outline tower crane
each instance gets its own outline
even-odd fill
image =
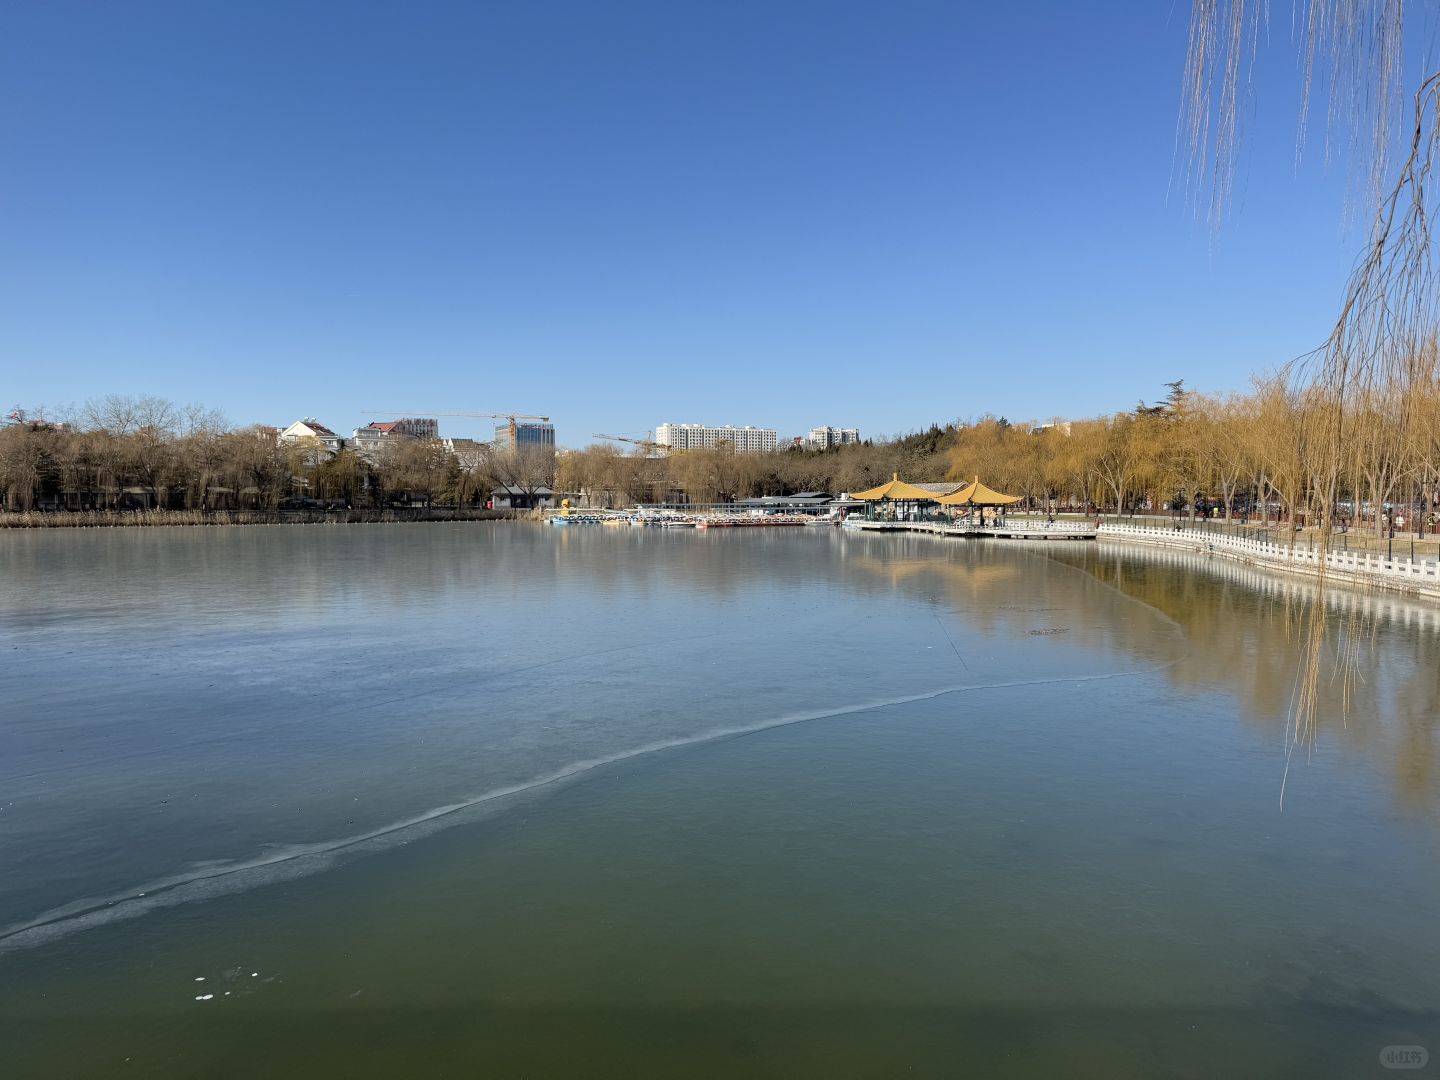
[[[666,454],[673,449],[667,444],[663,444],[648,440],[639,439],[618,435],[592,433],[592,438],[631,444],[641,447],[648,451]]]

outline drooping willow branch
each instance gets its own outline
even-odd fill
[[[1317,91],[1327,91],[1325,158],[1329,161],[1337,152],[1336,137],[1348,132],[1348,148],[1371,207],[1378,203],[1388,177],[1393,126],[1398,120],[1404,82],[1404,0],[1307,0],[1298,25],[1291,25],[1301,62],[1301,102],[1296,144],[1297,161],[1306,147],[1312,102]],[[1177,139],[1177,158],[1183,146],[1186,196],[1193,203],[1207,202],[1211,225],[1219,225],[1230,203],[1246,108],[1254,90],[1253,76],[1262,38],[1269,39],[1271,28],[1269,0],[1193,0]]]
[[[1325,554],[1330,551],[1341,478],[1359,472],[1357,460],[1378,424],[1392,427],[1396,443],[1415,445],[1419,430],[1431,421],[1422,408],[1437,377],[1437,289],[1428,206],[1434,202],[1435,165],[1440,146],[1440,74],[1427,76],[1416,93],[1409,143],[1398,176],[1376,210],[1369,241],[1350,277],[1341,311],[1324,345],[1293,367],[1293,378],[1308,398],[1309,453],[1319,507],[1319,568],[1324,588]],[[1327,624],[1322,604],[1315,604],[1306,623],[1306,661],[1298,678],[1290,737],[1291,746],[1313,743],[1324,687]],[[1348,701],[1354,665],[1340,664],[1341,701]],[[1341,647],[1341,657],[1354,658],[1355,649]]]
[[[1321,589],[1344,477],[1357,475],[1358,457],[1378,425],[1393,425],[1396,440],[1410,446],[1429,445],[1422,404],[1440,379],[1436,344],[1440,310],[1431,233],[1436,161],[1440,148],[1440,72],[1426,73],[1419,83],[1396,174],[1389,169],[1404,75],[1404,0],[1307,0],[1303,13],[1302,95],[1296,156],[1305,145],[1311,101],[1318,78],[1329,86],[1326,158],[1331,157],[1333,133],[1348,129],[1352,159],[1366,178],[1366,201],[1372,212],[1368,240],[1349,278],[1339,315],[1321,347],[1281,370],[1287,392],[1303,403],[1298,445],[1319,530]],[[1195,202],[1207,188],[1211,225],[1219,226],[1232,191],[1243,110],[1249,98],[1261,33],[1269,28],[1269,0],[1193,0],[1179,133],[1187,152],[1187,194]],[[1312,744],[1324,688],[1327,625],[1323,602],[1315,603],[1306,621],[1306,660],[1297,674],[1289,748]],[[1355,648],[1339,646],[1341,699],[1348,700]]]

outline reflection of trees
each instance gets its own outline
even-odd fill
[[[1169,671],[1184,692],[1202,694],[1230,689],[1235,695],[1247,720],[1279,735],[1285,726],[1306,652],[1304,620],[1317,596],[1315,585],[1198,554],[1159,550],[1120,550],[1104,546],[1058,552],[1057,559],[1081,568],[1098,580],[1163,612],[1183,627],[1192,649]],[[1406,809],[1414,811],[1433,805],[1440,729],[1440,610],[1401,597],[1330,587],[1324,597],[1330,628],[1325,640],[1317,732],[1348,750],[1390,762],[1396,794]],[[1355,678],[1344,678],[1347,659]]]
[[[927,605],[978,634],[1013,638],[1060,629],[1068,632],[1042,638],[1048,648],[1138,658],[1137,667],[1174,660],[1166,670],[1181,696],[1232,692],[1247,722],[1277,737],[1286,721],[1304,648],[1303,617],[1316,592],[1310,583],[1191,553],[1073,544],[1037,546],[812,529],[740,530],[708,533],[640,528],[551,528],[526,522],[296,529],[16,531],[0,542],[0,577],[17,584],[0,603],[0,625],[21,626],[82,616],[97,629],[110,619],[121,629],[146,605],[163,610],[166,622],[210,627],[242,608],[247,624],[359,626],[379,612],[399,623],[463,611],[466,597],[478,605],[521,603],[510,636],[545,643],[563,598],[602,629],[611,616],[607,597],[667,601],[672,615],[702,626],[715,606],[793,594],[796,615],[804,615],[816,589],[839,591],[859,618],[890,603]],[[1440,748],[1440,609],[1391,594],[1372,594],[1332,587],[1324,599],[1332,621],[1355,620],[1357,651],[1350,717],[1341,721],[1341,682],[1327,675],[1320,729],[1326,742],[1386,764],[1399,800],[1408,811],[1435,807]],[[1337,649],[1347,634],[1328,635],[1327,672],[1339,671]],[[455,625],[457,643],[469,631]]]
[[[902,589],[922,599],[930,599],[963,616],[966,625],[984,633],[1018,635],[1066,630],[1066,634],[1052,639],[1093,652],[1107,650],[1152,661],[1170,659],[1181,644],[1176,634],[1150,611],[1126,603],[1124,598],[1090,575],[1057,570],[1040,548],[908,535],[846,537],[845,568],[847,579],[861,592],[890,592]]]
[[[1408,809],[1418,809],[1431,805],[1435,786],[1437,758],[1440,753],[1440,663],[1440,645],[1434,633],[1423,633],[1418,636],[1416,655],[1408,673],[1397,688],[1397,711],[1400,728],[1394,760],[1396,789]]]
[[[1305,651],[1304,620],[1318,593],[1312,583],[1193,553],[1060,543],[1041,548],[887,535],[852,538],[845,563],[847,577],[861,592],[901,590],[946,602],[984,632],[1026,633],[1041,625],[1068,626],[1074,633],[1054,640],[1089,649],[1108,647],[1145,659],[1181,657],[1166,670],[1183,695],[1234,694],[1247,722],[1279,737],[1286,726]],[[1403,808],[1414,813],[1435,806],[1440,757],[1440,608],[1400,596],[1331,587],[1323,599],[1332,625],[1325,644],[1325,694],[1318,719],[1321,733],[1346,750],[1389,765],[1395,793]],[[1171,652],[1169,635],[1159,634],[1155,611],[1177,624],[1187,639],[1182,653]],[[1144,617],[1116,605],[1128,597],[1151,610]],[[1342,648],[1350,650],[1355,679],[1343,680]],[[1058,563],[1085,571],[1078,574],[1056,573]],[[1350,716],[1344,716],[1344,693],[1349,693]]]

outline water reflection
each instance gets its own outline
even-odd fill
[[[1,535],[0,692],[0,919],[90,910],[107,928],[40,949],[0,946],[1,1041],[24,1074],[103,1075],[129,1055],[146,1075],[221,1073],[259,1036],[283,1073],[444,1071],[459,1060],[514,1063],[510,1070],[577,1075],[627,1051],[645,1074],[681,1075],[699,1059],[719,1074],[895,1073],[895,1046],[926,1048],[915,1071],[1092,1075],[1247,1075],[1374,1069],[1377,1047],[1429,1037],[1440,996],[1429,910],[1437,889],[1433,803],[1436,613],[1400,598],[1331,591],[1333,616],[1363,626],[1364,699],[1344,728],[1328,713],[1314,765],[1282,814],[1276,808],[1286,711],[1308,586],[1191,554],[1075,545],[1037,546],[807,530],[706,534],[498,525]],[[219,878],[287,886],[225,898],[201,874],[351,836],[589,759],[611,763],[580,784],[531,792],[479,829],[456,829],[309,877]],[[122,889],[168,874],[167,913],[112,925],[109,913],[142,911]]]
[[[746,730],[978,686],[1007,686],[1009,714],[1023,718],[1040,708],[1026,688],[1059,684],[1087,722],[1085,681],[1161,672],[1183,701],[1232,694],[1264,747],[1279,746],[1299,658],[1298,621],[1307,586],[1194,554],[1062,544],[1038,546],[812,529],[706,532],[484,524],[37,532],[0,535],[1,694],[11,709],[0,731],[0,785],[7,802],[0,846],[0,926],[77,901],[290,851],[310,851],[589,763]],[[1434,810],[1440,678],[1436,612],[1406,600],[1332,590],[1329,605],[1360,623],[1360,681],[1349,723],[1327,707],[1321,737],[1361,762],[1383,762],[1400,805],[1410,813]]]
[[[12,710],[0,733],[0,782],[8,801],[0,857],[18,872],[0,877],[0,926],[21,926],[82,899],[147,892],[239,866],[271,867],[436,813],[634,753],[978,686],[1011,686],[1112,676],[1166,661],[1167,623],[1080,573],[1045,574],[1044,563],[986,550],[859,543],[835,529],[713,535],[637,529],[567,530],[502,523],[427,526],[283,527],[23,533],[0,536],[0,566],[11,585],[0,599],[0,643],[15,662],[0,672],[0,692]],[[1132,617],[1150,623],[1145,650],[1116,648],[1111,624]]]
[[[1179,625],[1161,608],[1132,598],[1092,574],[1057,572],[1046,547],[900,534],[861,534],[845,546],[842,557],[857,589],[880,592],[902,590],[953,611],[986,635],[1015,638],[1027,635],[1053,637],[1057,645],[1091,653],[1128,657],[1142,664],[1172,663],[1190,648]]]
[[[1305,619],[1320,590],[1304,578],[1271,573],[1211,555],[1150,547],[1067,543],[1019,545],[900,534],[860,535],[847,545],[843,556],[860,590],[908,590],[963,614],[983,632],[1013,636],[1058,631],[1056,645],[1128,655],[1142,662],[1161,662],[1181,701],[1204,695],[1233,695],[1246,721],[1278,746],[1282,743],[1303,658]],[[1399,809],[1416,817],[1434,813],[1440,794],[1440,607],[1401,595],[1332,584],[1324,593],[1330,631],[1325,650],[1323,685],[1328,688],[1317,718],[1319,738],[1386,769]],[[1130,611],[1116,605],[1116,594],[1136,602]],[[1054,563],[1083,572],[1055,574]]]
[[[1287,723],[1305,647],[1305,617],[1320,591],[1303,578],[1270,573],[1211,555],[1174,550],[1102,545],[1082,549],[1054,548],[1053,557],[1166,614],[1184,629],[1192,650],[1168,670],[1180,693],[1190,696],[1233,691],[1247,722],[1278,738]],[[1317,717],[1318,738],[1383,765],[1389,773],[1399,806],[1412,815],[1436,810],[1436,782],[1440,764],[1440,609],[1402,595],[1331,585],[1323,595],[1329,619],[1322,680],[1326,692]],[[1350,664],[1353,677],[1346,681],[1344,660]]]

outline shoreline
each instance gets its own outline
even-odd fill
[[[184,510],[108,511],[28,511],[0,513],[0,530],[35,530],[89,528],[184,527],[277,525],[327,525],[512,520],[518,517],[517,512],[504,510],[459,510],[438,508],[394,508],[382,510],[310,511],[196,511]]]
[[[1323,569],[1317,551],[1272,541],[1190,528],[1102,521],[1092,536],[1097,540],[1215,555],[1238,563],[1289,574],[1314,581],[1324,578],[1350,585],[1374,587],[1440,602],[1440,559],[1408,558],[1355,550],[1332,550],[1326,554]],[[534,512],[433,507],[334,511],[301,510],[271,511],[110,510],[106,511],[14,511],[0,513],[0,530],[60,530],[94,528],[218,527],[230,526],[394,524],[521,520]],[[889,527],[895,531],[931,531],[896,522]]]

